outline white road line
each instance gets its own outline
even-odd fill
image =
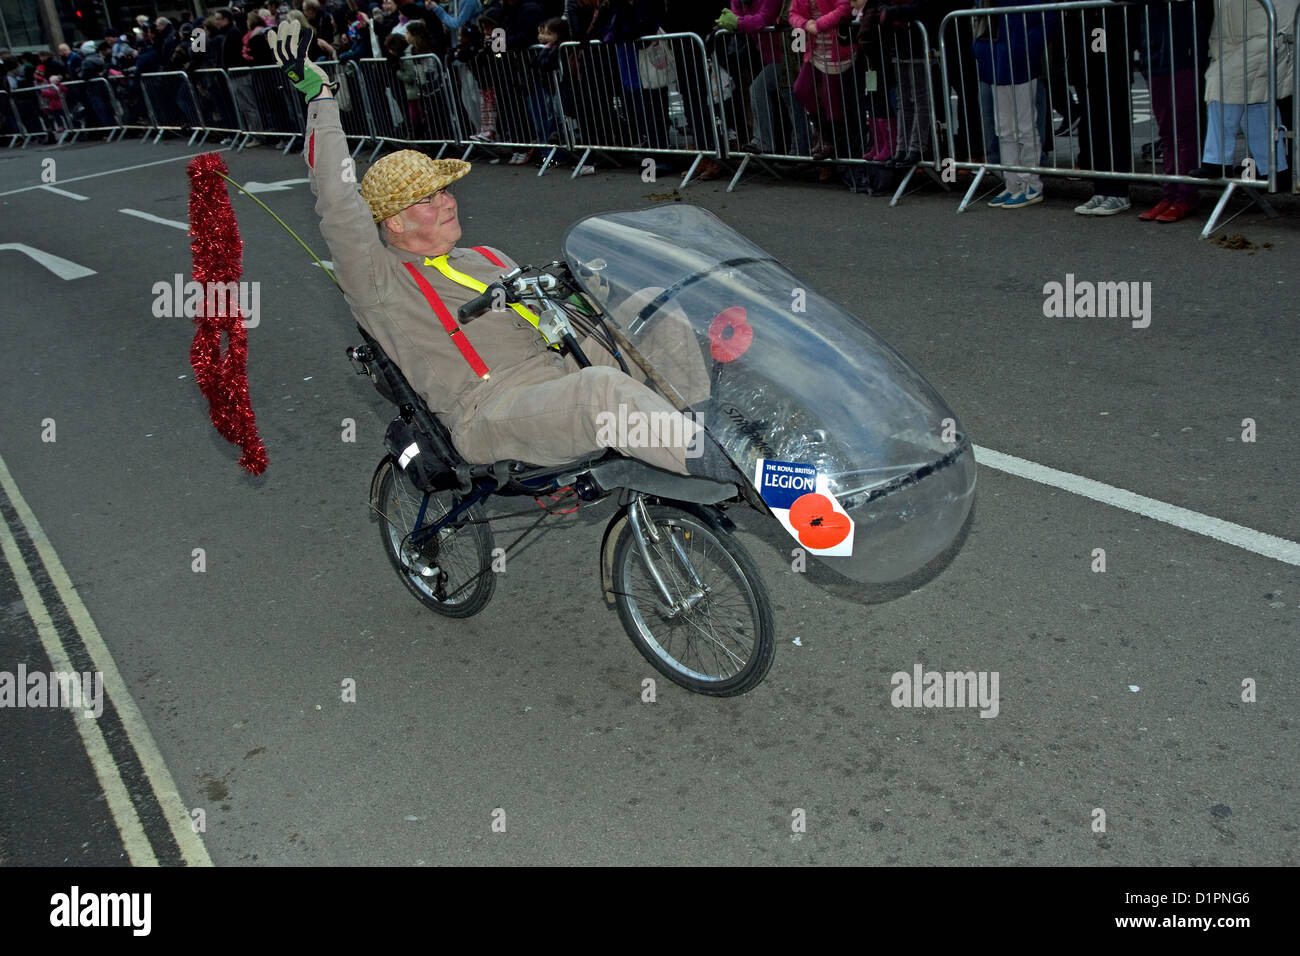
[[[40,188],[46,191],[69,198],[82,201],[88,201],[89,197],[78,194],[49,185],[45,185]]]
[[[974,446],[977,462],[1006,473],[1054,487],[1159,521],[1288,564],[1300,566],[1300,543],[1262,532],[1160,501],[1090,479],[1061,471],[979,446]]]
[[[291,186],[310,182],[307,178],[298,178],[266,183],[251,181],[243,184],[244,191],[250,194],[268,192],[289,191]]]
[[[104,687],[115,708],[187,865],[196,866],[211,866],[212,862],[203,843],[192,828],[189,810],[182,799],[161,754],[102,637],[34,514],[21,495],[2,457],[0,457],[0,484],[32,541],[97,671],[104,675]],[[18,560],[9,562],[16,568],[25,568],[18,554]],[[90,721],[78,719],[78,728]]]
[[[118,212],[148,221],[166,225],[188,232],[190,228],[188,222],[181,222],[160,217],[144,212],[132,209],[119,209]]]
[[[43,251],[22,243],[2,243],[0,247],[0,251],[11,250],[21,252],[59,277],[65,280],[72,280],[95,275],[96,271],[51,253]]]
[[[96,719],[85,717],[82,708],[69,709],[82,741],[132,866],[157,866],[158,862]],[[7,523],[0,521],[0,547],[14,575],[28,613],[36,627],[42,645],[55,671],[74,672],[52,620]],[[110,697],[116,705],[118,694],[110,693]]]
[[[204,153],[197,153],[161,160],[110,170],[60,180],[61,183],[68,183],[150,167],[162,164],[189,160]],[[7,196],[44,188],[42,184],[0,192],[0,197]],[[225,148],[217,150],[208,150],[203,152],[226,152]]]

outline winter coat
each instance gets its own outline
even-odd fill
[[[730,0],[730,9],[738,18],[737,32],[741,33],[754,34],[767,27],[778,26],[782,7],[783,0]],[[781,62],[783,52],[782,45],[786,38],[780,32],[768,32],[758,35],[758,49],[763,63]]]
[[[1262,103],[1268,101],[1268,22],[1262,5],[1255,0],[1215,0],[1215,15],[1209,42],[1210,62],[1205,74],[1206,84],[1205,100],[1232,103]],[[1292,89],[1295,62],[1293,26],[1299,0],[1273,0],[1278,33],[1277,62],[1277,95],[1284,98]]]
[[[1130,25],[1136,18],[1137,24],[1139,57],[1145,76],[1168,76],[1171,72],[1200,67],[1208,63],[1207,36],[1213,20],[1212,0],[1179,0],[1170,4],[1163,0],[1133,0],[1150,7],[1148,11],[1136,9],[1130,15]]]
[[[831,60],[838,62],[852,59],[854,50],[851,45],[841,43],[839,39],[839,28],[842,22],[847,22],[851,15],[851,5],[849,0],[817,0],[818,15],[816,19],[817,35],[807,34],[803,60],[806,64],[812,60],[819,37],[828,37],[830,41],[829,56]],[[795,29],[804,29],[811,18],[811,0],[793,0],[788,17],[789,25]]]
[[[107,65],[102,55],[97,51],[82,59],[80,71],[80,79],[87,80],[103,75],[106,71]]]
[[[593,40],[602,40],[608,31],[612,15],[609,7],[595,7],[585,6],[574,0],[568,0],[566,7],[566,18],[569,24],[571,39],[581,42]]]
[[[1059,22],[1054,14],[1020,14],[989,16],[989,29],[972,43],[972,52],[976,61],[978,78],[981,82],[996,85],[1020,85],[1042,76],[1043,58],[1048,33],[1052,32]],[[1021,0],[987,0],[982,6],[991,8],[1024,5]]]

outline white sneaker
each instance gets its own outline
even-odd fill
[[[583,165],[579,170],[579,176],[583,176],[594,175],[596,171],[595,167],[592,165]]]
[[[1104,196],[1099,194],[1091,197],[1086,204],[1075,207],[1074,212],[1081,215],[1096,216],[1108,216],[1117,214],[1131,208],[1131,203],[1127,198],[1115,196]]]
[[[1099,195],[1093,195],[1087,202],[1074,208],[1074,213],[1087,216],[1095,215],[1097,210],[1102,204],[1106,197]]]
[[[1103,197],[1103,201],[1100,206],[1091,214],[1097,216],[1108,216],[1118,214],[1131,208],[1131,203],[1128,198],[1115,196]]]

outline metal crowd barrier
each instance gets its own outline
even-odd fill
[[[978,97],[960,94],[956,106],[947,98],[947,150],[954,169],[971,170],[975,176],[958,209],[962,212],[974,201],[987,172],[1076,177],[1099,180],[1221,186],[1225,189],[1201,236],[1212,234],[1232,192],[1241,189],[1270,215],[1275,215],[1258,191],[1262,185],[1276,192],[1277,162],[1267,162],[1267,181],[1245,176],[1198,177],[1208,128],[1201,111],[1207,69],[1217,64],[1220,82],[1238,64],[1225,64],[1222,36],[1207,49],[1189,39],[1215,33],[1213,25],[1198,15],[1194,0],[1169,0],[1139,5],[1118,4],[1105,0],[951,11],[940,27],[944,89],[978,90]],[[1000,57],[1003,68],[995,75],[1014,81],[1000,87],[980,80],[975,47],[1004,51],[1014,44],[993,45],[992,37],[1023,37],[1030,33],[1042,34],[1042,53],[1036,57],[1022,41],[1023,58]],[[1005,116],[1009,96],[1011,109],[1029,111],[1036,142],[1002,145],[997,134],[1000,119],[1015,129],[1022,118]],[[1250,5],[1261,4],[1271,31],[1276,18],[1270,0],[1221,0],[1219,16],[1233,16],[1239,6],[1244,27]],[[1276,42],[1268,43],[1267,101],[1277,103]],[[1152,67],[1154,51],[1191,48],[1191,63],[1177,64],[1182,55],[1171,52],[1167,63]],[[1135,158],[1133,143],[1144,130],[1151,137],[1146,158]],[[1267,110],[1268,143],[1278,142],[1276,107]],[[1249,53],[1244,52],[1240,66],[1245,83]],[[1234,131],[1228,131],[1226,148],[1231,154]],[[1054,131],[1053,109],[1064,118]],[[1141,72],[1134,81],[1134,53]]]
[[[987,174],[1029,174],[1223,189],[1202,236],[1217,230],[1230,197],[1239,192],[1275,216],[1260,191],[1277,192],[1279,165],[1300,166],[1300,71],[1294,67],[1300,12],[1281,30],[1272,0],[1216,0],[1217,19],[1198,12],[1195,0],[1156,0],[1138,5],[1099,0],[952,11],[941,24],[937,56],[923,25],[868,24],[854,41],[854,57],[834,83],[824,82],[792,47],[792,30],[768,28],[755,34],[716,33],[711,51],[696,34],[662,34],[620,44],[565,43],[555,72],[537,69],[533,50],[483,55],[472,63],[447,65],[434,55],[322,64],[340,84],[338,96],[345,134],[360,146],[374,142],[373,158],[385,144],[466,146],[466,157],[479,145],[548,150],[543,173],[561,147],[582,151],[575,177],[590,156],[653,152],[694,156],[686,185],[704,158],[739,162],[727,191],[734,190],[752,163],[780,178],[774,162],[827,162],[854,167],[872,167],[909,150],[920,153],[893,196],[896,204],[917,169],[947,183],[952,169],[973,175],[958,210],[969,207]],[[0,92],[0,138],[25,146],[36,137],[65,140],[91,132],[141,130],[157,142],[167,131],[190,132],[190,143],[213,132],[229,133],[241,150],[253,137],[283,139],[286,153],[305,132],[305,107],[275,66],[107,77]],[[1012,91],[981,81],[976,48],[1006,50],[993,42],[1026,31],[1042,34],[1041,50],[1020,44],[1011,69]],[[1002,147],[996,131],[1008,108],[1026,110],[1035,140]],[[1227,60],[1224,25],[1249,38],[1268,32],[1266,50],[1250,43],[1234,63]],[[1245,104],[1202,104],[1207,86],[1233,87],[1239,69]],[[1291,131],[1284,130],[1276,105],[1279,92],[1292,95]],[[1249,162],[1238,171],[1238,132],[1244,133]],[[1222,175],[1206,177],[1204,155],[1221,161]],[[1139,156],[1133,148],[1144,136],[1150,140]]]
[[[204,128],[204,141],[210,133],[227,133],[232,140],[243,136],[248,119],[236,101],[236,90],[229,75],[224,69],[204,68],[191,71],[190,78]]]
[[[192,131],[187,145],[192,145],[204,132],[197,98],[188,74],[182,71],[168,71],[144,74],[138,77],[141,90],[150,114],[152,127],[155,132],[154,144],[158,143],[166,132]]]
[[[53,138],[57,133],[58,138],[56,144],[61,144],[67,136],[71,120],[68,116],[57,85],[43,85],[16,89],[10,92],[13,115],[21,131],[24,149],[32,139],[39,137]]]
[[[0,138],[9,138],[8,146],[12,148],[19,139],[26,135],[20,119],[14,108],[13,102],[8,90],[0,90]]]
[[[283,140],[282,152],[286,154],[305,133],[305,112],[300,94],[286,80],[279,66],[241,67],[228,69],[232,90],[243,121],[243,134],[238,139],[238,149],[242,150],[253,138]]]
[[[62,82],[61,89],[66,113],[70,120],[71,142],[75,142],[82,134],[96,132],[107,133],[107,142],[112,142],[125,134],[122,109],[116,100],[107,79],[101,76],[86,80],[70,80]]]
[[[440,145],[439,158],[451,144],[458,143],[459,134],[451,99],[451,83],[443,62],[435,54],[422,54],[393,61],[386,59],[363,59],[349,62],[351,78],[356,80],[357,91],[348,90],[354,108],[358,92],[370,139],[375,142],[371,160],[387,144]],[[413,95],[406,94],[409,82]]]
[[[725,138],[720,142],[716,104],[710,91],[707,53],[702,39],[696,34],[682,33],[644,37],[632,42],[610,44],[570,42],[561,44],[561,79],[573,89],[574,149],[584,150],[572,174],[576,177],[592,153],[661,153],[694,156],[694,160],[681,185],[687,185],[705,156],[721,161]],[[680,114],[671,107],[680,103]],[[675,113],[680,123],[670,122]]]
[[[103,78],[109,87],[118,108],[122,130],[119,139],[124,138],[128,131],[139,130],[145,139],[154,133],[153,119],[146,100],[141,90],[139,77],[134,75]]]
[[[1300,131],[1300,60],[1296,59],[1300,56],[1300,7],[1298,5],[1290,37],[1290,61],[1293,65],[1292,108],[1292,125],[1288,135],[1293,145],[1291,168],[1293,193],[1300,194]]]
[[[941,156],[939,130],[941,115],[935,108],[934,55],[929,35],[922,22],[884,25],[874,22],[855,30],[849,56],[840,74],[823,74],[796,51],[794,30],[769,27],[755,33],[716,33],[712,68],[717,76],[731,78],[731,97],[725,97],[725,81],[713,83],[716,108],[725,115],[727,98],[733,102],[730,113],[753,130],[727,191],[733,191],[752,161],[777,178],[781,177],[773,162],[827,162],[843,166],[882,166],[897,155],[920,153],[920,161],[907,165],[890,203],[895,206],[906,192],[916,171],[921,168],[934,182],[947,187],[938,173]],[[815,43],[815,37],[805,34],[804,42]]]
[[[563,86],[560,70],[543,70],[535,62],[542,45],[534,45],[528,49],[495,53],[489,49],[482,52],[470,63],[459,63],[445,73],[450,77],[450,88],[443,107],[459,122],[458,102],[464,109],[465,130],[472,125],[474,132],[465,132],[459,137],[465,148],[462,158],[468,159],[474,149],[492,146],[547,151],[539,176],[547,170],[561,148],[571,149],[570,124],[565,122]]]
[[[361,88],[359,72],[353,60],[341,64],[337,61],[323,61],[317,64],[325,70],[331,81],[337,83],[335,98],[339,108],[340,121],[347,140],[356,142],[351,154],[354,158],[360,150],[372,138],[372,131]],[[303,103],[304,115],[307,106]]]

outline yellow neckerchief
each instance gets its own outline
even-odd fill
[[[450,280],[475,291],[481,293],[487,288],[487,284],[471,276],[460,272],[449,265],[447,261],[448,257],[445,254],[435,258],[425,257],[424,262],[425,266],[432,266]],[[518,315],[526,320],[536,329],[539,321],[537,315],[520,303],[510,303],[511,307]]]

